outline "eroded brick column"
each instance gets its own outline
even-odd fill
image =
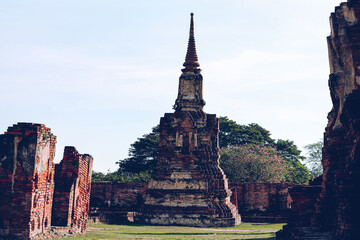
[[[360,23],[360,2],[356,0],[349,0],[340,4],[330,16],[331,35],[327,38],[328,44],[330,69],[329,86],[333,106],[328,115],[328,123],[325,129],[323,155],[322,161],[323,169],[321,192],[315,205],[314,214],[311,218],[311,231],[307,234],[312,237],[323,233],[323,239],[337,239],[346,240],[358,239],[360,234],[360,143]],[[292,224],[294,228],[287,232],[293,237],[288,239],[305,239],[302,227],[301,219],[299,217],[297,223],[295,219]],[[310,208],[303,203],[301,211],[306,211]]]
[[[79,154],[75,147],[65,147],[63,160],[58,164],[56,164],[55,175],[55,184],[53,214],[52,221],[54,226],[67,226],[78,232],[84,232],[87,226],[91,186],[91,176],[93,159],[91,155],[85,154]]]
[[[8,128],[6,132],[0,136],[0,236],[11,236],[18,238],[30,239],[48,231],[51,223],[51,214],[54,180],[54,166],[53,162],[55,151],[56,137],[51,133],[51,129],[42,124],[26,123],[19,123]]]

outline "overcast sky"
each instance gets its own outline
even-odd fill
[[[0,132],[6,131],[7,127],[18,122],[33,122],[46,124],[58,138],[56,163],[62,159],[64,146],[75,146],[80,153],[88,153],[94,156],[94,169],[98,171],[117,170],[116,161],[127,157],[129,147],[138,137],[150,132],[152,127],[158,124],[164,113],[173,111],[172,106],[177,96],[178,82],[187,47],[190,13],[194,12],[196,46],[204,80],[204,98],[207,103],[204,109],[207,113],[215,113],[219,116],[227,116],[240,124],[257,123],[271,132],[274,139],[292,139],[300,148],[321,138],[327,122],[326,116],[332,106],[327,83],[329,72],[326,38],[330,32],[328,17],[341,1],[335,0],[183,0],[131,0],[96,0],[20,1],[0,0],[0,113]]]

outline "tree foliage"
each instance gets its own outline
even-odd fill
[[[289,168],[287,177],[286,178],[286,182],[288,182],[298,184],[308,184],[308,183],[310,179],[310,175],[308,170],[301,162],[295,161],[286,161],[287,163],[288,168]]]
[[[301,152],[298,148],[294,143],[293,141],[287,140],[278,139],[276,142],[275,147],[276,145],[276,150],[281,152],[281,154],[286,160],[291,161],[301,161],[306,158],[303,156],[301,156]]]
[[[277,150],[279,155],[285,160],[288,167],[288,171],[286,177],[286,182],[290,182],[298,184],[307,184],[310,178],[310,175],[308,169],[301,162],[305,157],[301,155],[301,152],[293,141],[279,139],[275,141],[271,136],[270,132],[259,125],[254,123],[247,125],[241,125],[232,120],[230,120],[226,117],[219,117],[220,122],[219,125],[220,129],[219,138],[219,144],[221,148],[231,146],[237,146],[247,144],[259,144],[272,147]],[[223,161],[221,155],[220,162]]]
[[[306,165],[309,169],[310,174],[312,178],[315,178],[321,175],[322,175],[323,171],[322,160],[322,156],[323,140],[320,140],[315,143],[306,145],[305,148],[307,151],[307,158],[305,159],[305,163]]]
[[[219,137],[219,147],[221,148],[225,147],[232,146],[242,145],[246,143],[253,144],[265,144],[265,145],[274,143],[274,140],[269,136],[271,135],[269,131],[263,128],[259,125],[255,123],[252,123],[248,125],[241,125],[232,120],[229,120],[228,117],[219,117],[219,126],[220,130]]]
[[[230,182],[252,182],[256,183],[265,182],[276,183],[285,182],[288,172],[288,168],[285,161],[279,153],[272,147],[259,144],[246,144],[238,146],[231,146],[226,148],[222,148],[220,152],[221,156],[220,164]]]
[[[121,173],[117,172],[109,172],[105,174],[100,172],[97,172],[93,171],[92,174],[92,182],[100,182],[104,181],[115,182],[148,182],[151,176],[150,172],[149,171],[145,171],[138,173],[125,172]]]
[[[129,157],[118,162],[119,166],[119,172],[126,172],[139,173],[147,170],[151,170],[155,167],[157,154],[157,150],[159,139],[159,125],[155,126],[150,134],[146,134],[139,138],[130,146],[129,153]]]
[[[287,140],[278,139],[275,145],[276,149],[285,160],[288,167],[288,173],[286,177],[286,182],[289,182],[297,184],[307,184],[310,179],[310,175],[308,170],[304,164],[303,165],[301,161],[305,159],[305,157],[301,155],[301,151],[298,148],[294,143],[293,141]]]

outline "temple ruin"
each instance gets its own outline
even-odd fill
[[[8,128],[6,132],[0,136],[0,239],[33,239],[39,237],[47,237],[54,234],[52,220],[54,216],[58,216],[57,210],[62,211],[61,207],[67,204],[63,197],[67,196],[66,191],[70,191],[76,201],[69,200],[68,211],[72,213],[71,221],[62,226],[67,227],[65,231],[78,232],[84,232],[88,218],[87,213],[89,206],[89,198],[91,183],[92,156],[88,155],[76,155],[70,162],[69,157],[65,156],[61,163],[56,165],[65,166],[69,161],[71,165],[65,170],[69,181],[66,182],[62,176],[61,166],[56,173],[53,161],[55,153],[56,137],[51,133],[51,129],[42,124],[26,123],[19,123]],[[71,189],[67,189],[62,192],[56,190],[54,199],[54,188],[59,189],[62,184],[66,184],[72,182]],[[65,149],[75,150],[72,146]],[[65,153],[70,152],[66,150]]]
[[[203,110],[204,103],[202,91],[203,78],[200,72],[199,65],[195,47],[193,14],[191,14],[190,33],[186,58],[179,81],[179,91],[174,107],[176,113],[167,113],[160,119],[160,135],[158,151],[158,162],[148,186],[143,208],[138,221],[145,223],[163,225],[180,225],[205,227],[218,226],[233,226],[239,224],[241,220],[236,207],[230,201],[231,194],[225,174],[219,166],[219,149],[218,144],[219,122],[215,114],[206,114]]]
[[[92,166],[93,160],[92,155],[84,154],[79,154],[75,147],[66,146],[64,152],[64,156],[61,162],[55,165],[55,182],[54,197],[52,215],[52,226],[69,226],[72,230],[83,233],[85,231],[87,224],[90,199]]]
[[[306,200],[307,204],[301,204],[300,199],[290,192],[295,204],[303,210],[293,209],[293,220],[277,235],[277,239],[316,239],[340,239],[344,240],[358,239],[360,234],[360,222],[359,218],[360,210],[360,91],[360,1],[348,0],[335,9],[330,18],[331,34],[327,39],[328,44],[330,68],[329,87],[333,106],[328,115],[328,124],[325,130],[324,139],[323,157],[322,161],[323,171],[321,187],[310,186],[304,191],[308,192],[313,188],[313,195]],[[305,211],[313,213],[306,216],[301,214]]]
[[[248,222],[272,222],[283,223],[287,221],[290,211],[292,201],[288,192],[289,187],[293,187],[296,185],[289,183],[233,183],[229,182],[229,187],[232,191],[231,202],[236,206],[243,221]],[[102,222],[112,224],[127,224],[134,221],[134,219],[141,210],[147,188],[147,183],[137,182],[93,182],[91,186],[91,191],[90,210],[89,217],[91,222],[96,223]]]
[[[0,136],[0,231],[0,235],[11,235],[19,238],[24,237],[33,238],[38,234],[49,230],[50,226],[51,218],[52,201],[54,185],[54,166],[53,162],[56,142],[56,136],[51,134],[51,130],[44,125],[36,124],[20,123],[8,128],[6,133]]]
[[[5,133],[0,135],[0,239],[30,239],[52,237],[57,228],[67,232],[84,233],[88,222],[89,202],[91,196],[93,212],[104,222],[118,223],[129,217],[129,212],[137,212],[133,216],[137,222],[159,225],[179,225],[205,227],[225,227],[238,225],[241,221],[239,212],[246,215],[250,221],[264,221],[264,219],[286,217],[291,205],[291,213],[287,224],[277,235],[277,239],[282,240],[302,239],[345,240],[359,239],[360,230],[360,89],[360,1],[350,0],[335,8],[330,18],[331,34],[328,38],[330,69],[329,86],[333,107],[328,116],[328,124],[325,130],[322,162],[324,171],[323,176],[307,186],[298,186],[291,184],[249,183],[232,183],[233,195],[225,175],[219,166],[218,127],[219,122],[215,114],[206,114],[203,110],[205,103],[202,92],[203,79],[200,70],[195,46],[193,14],[191,14],[189,41],[184,66],[179,81],[178,95],[174,106],[175,112],[165,114],[160,121],[160,135],[157,166],[149,183],[95,183],[90,197],[91,185],[91,174],[93,159],[89,154],[79,154],[75,147],[66,147],[62,161],[58,164],[54,164],[56,137],[46,125],[31,123],[19,123],[9,127]]]

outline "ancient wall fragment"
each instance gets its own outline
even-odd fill
[[[237,205],[240,214],[244,222],[286,222],[289,215],[292,201],[288,189],[295,186],[295,184],[287,183],[234,183],[230,182],[229,187],[233,192],[231,198],[231,202]]]
[[[46,126],[41,124],[27,123],[19,123],[8,128],[6,132],[0,136],[0,236],[11,236],[17,238],[29,239],[45,233],[49,230],[51,222],[51,213],[54,182],[54,166],[53,162],[55,151],[56,138]]]
[[[284,183],[229,183],[229,187],[233,193],[231,196],[231,202],[237,207],[242,218],[249,222],[286,222],[288,217],[292,201],[287,188],[296,186],[297,185]],[[141,206],[144,200],[146,191],[148,186],[146,183],[132,183],[110,182],[93,182],[91,186],[90,217],[93,222],[102,222],[116,224],[128,222],[131,215],[137,215],[141,210]]]
[[[91,184],[91,178],[93,158],[87,154],[79,154],[75,147],[71,147],[67,146],[64,151],[64,156],[61,162],[55,166],[55,185],[53,205],[52,226],[66,226],[71,227],[72,230],[80,232],[84,232],[88,222],[88,215],[90,198]]]
[[[357,239],[360,234],[360,222],[359,218],[360,212],[360,102],[360,27],[359,23],[360,17],[360,1],[348,0],[335,9],[330,18],[331,34],[327,39],[328,44],[330,68],[329,87],[333,106],[328,115],[328,124],[325,130],[324,139],[323,157],[322,162],[323,166],[322,187],[315,209],[315,213],[310,220],[313,234],[328,233],[328,237],[322,239]],[[293,238],[299,237],[298,229],[287,230]]]
[[[291,212],[286,224],[281,231],[277,233],[277,239],[289,240],[294,239],[308,239],[304,237],[308,237],[319,237],[319,239],[327,239],[332,234],[326,233],[314,233],[311,229],[312,224],[311,220],[314,215],[315,207],[321,189],[321,185],[312,185],[308,186],[294,186],[289,189],[289,191],[292,201],[291,208]]]
[[[93,222],[103,222],[113,224],[117,224],[128,223],[130,215],[138,214],[143,203],[144,198],[147,187],[147,183],[119,182],[93,182],[91,188],[90,213],[90,217]]]

